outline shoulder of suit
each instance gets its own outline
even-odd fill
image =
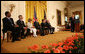
[[[12,19],[14,18],[9,18]]]
[[[5,16],[2,20],[7,19]]]
[[[17,22],[19,21],[21,20],[17,20]]]
[[[23,22],[24,22],[24,21],[23,20]]]

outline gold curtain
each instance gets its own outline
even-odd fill
[[[47,5],[46,1],[26,1],[26,21],[27,23],[29,18],[31,18],[33,21],[34,13],[34,6],[36,10],[36,12],[37,18],[39,23],[41,23],[43,18],[44,18],[44,9],[47,13]]]

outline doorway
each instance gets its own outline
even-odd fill
[[[57,10],[57,25],[60,26],[61,26],[61,11],[59,10]]]

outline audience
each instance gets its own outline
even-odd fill
[[[47,27],[49,28],[50,34],[54,34],[53,33],[55,29],[55,28],[51,26],[49,20],[47,20],[46,23]]]
[[[6,18],[5,16],[2,20],[3,22],[3,34],[7,32],[7,31],[11,31],[12,33],[12,42],[16,41],[20,41],[19,36],[20,38],[20,30],[18,26],[19,25],[15,25],[14,22],[13,18],[11,18],[11,13],[8,11],[6,11],[5,14]]]
[[[33,26],[31,21],[33,20],[29,19],[28,20],[28,28],[30,29],[30,33],[33,33],[33,36],[36,37],[37,37],[36,31],[37,32],[36,28]]]
[[[33,33],[33,36],[36,37],[37,37],[37,36],[36,32],[39,31],[41,35],[41,36],[45,36],[46,35],[45,32],[46,31],[50,32],[50,34],[54,34],[53,33],[55,29],[55,28],[51,26],[49,21],[46,19],[42,19],[42,21],[41,26],[39,23],[36,18],[35,20],[36,21],[32,24],[31,20],[32,21],[29,17],[28,21],[27,26],[25,24],[23,20],[23,16],[21,15],[18,16],[19,20],[18,19],[15,26],[13,19],[11,17],[11,13],[8,11],[5,12],[6,17],[2,19],[3,21],[3,33],[6,33],[8,31],[12,31],[12,37],[13,35],[12,42],[14,42],[16,40],[20,41],[19,37],[21,37],[21,39],[27,38],[25,37],[27,36],[31,33]],[[26,32],[26,33],[25,34],[25,32]]]
[[[29,33],[30,33],[30,29],[27,29],[27,27],[25,25],[23,20],[23,16],[21,15],[18,16],[19,20],[17,20],[16,24],[19,25],[19,27],[21,31],[21,37],[23,39],[26,38],[26,36],[28,36]],[[25,32],[27,33],[25,34]],[[27,31],[27,32],[26,32]]]

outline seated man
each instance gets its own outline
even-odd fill
[[[42,28],[41,35],[42,36],[46,35],[45,34],[44,30],[48,30],[48,29],[46,25],[46,19],[43,19],[41,25],[41,30]]]
[[[11,13],[8,11],[6,11],[5,14],[6,17],[2,19],[3,23],[3,34],[7,32],[8,31],[12,31],[12,42],[14,42],[16,40],[20,41],[20,39],[18,39],[20,36],[20,30],[18,26],[19,25],[15,25],[13,19],[12,17],[11,19]]]
[[[36,18],[34,24],[34,25],[38,32],[39,31],[40,31],[40,35],[42,30],[40,25],[38,21],[37,20]]]
[[[17,16],[19,17],[19,20],[17,20],[16,24],[20,26],[19,27],[21,31],[21,38],[23,39],[30,33],[30,29],[27,29],[27,28],[24,23],[23,18],[23,16],[21,15]],[[24,35],[25,31],[27,31],[26,34],[25,33]]]
[[[54,34],[53,33],[55,29],[55,28],[51,26],[49,21],[47,19],[46,24],[50,31],[50,34]]]
[[[34,25],[36,29],[40,29],[40,26],[38,21],[37,20],[36,18],[34,24]]]
[[[37,29],[36,31],[35,25],[34,27],[31,21],[33,20],[29,19],[28,20],[28,24],[27,25],[30,30],[30,33],[33,33],[33,36],[36,37],[37,37],[37,33],[36,35]]]

